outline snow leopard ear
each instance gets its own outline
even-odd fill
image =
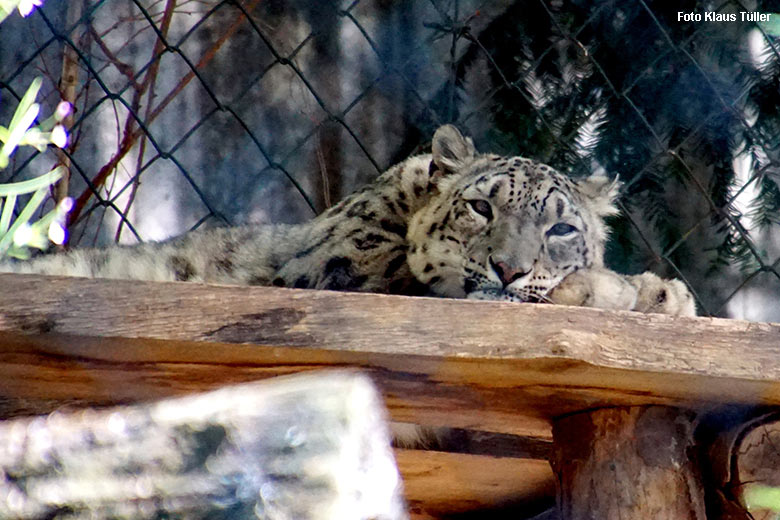
[[[586,178],[576,181],[579,192],[583,195],[584,201],[599,216],[604,217],[617,214],[619,211],[615,204],[620,192],[622,185],[618,178],[610,179],[605,175],[601,174],[595,174]]]
[[[432,147],[433,162],[436,166],[438,170],[445,174],[456,171],[472,162],[476,155],[476,151],[471,139],[463,136],[455,126],[447,124],[438,128],[433,136]]]

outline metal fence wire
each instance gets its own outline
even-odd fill
[[[33,77],[44,77],[43,113],[64,98],[76,107],[69,121],[71,144],[61,153],[18,152],[0,178],[4,182],[34,177],[58,162],[69,166],[72,177],[51,197],[73,196],[71,243],[83,245],[160,239],[201,226],[221,223],[306,221],[404,157],[424,149],[437,125],[451,121],[473,137],[479,150],[529,156],[575,176],[601,172],[622,179],[621,216],[613,219],[607,261],[616,270],[631,273],[649,270],[683,279],[696,295],[700,313],[780,322],[780,29],[780,7],[767,2],[683,1],[671,6],[659,1],[535,0],[405,0],[401,1],[205,0],[50,0],[26,19],[13,15],[0,27],[0,123],[7,122]]]

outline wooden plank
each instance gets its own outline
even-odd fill
[[[546,461],[514,458],[498,458],[475,455],[465,455],[414,450],[396,450],[395,454],[398,467],[404,478],[404,485],[411,518],[441,518],[447,515],[471,511],[495,509],[503,507],[528,508],[541,503],[548,503],[555,492],[552,470]]]
[[[240,287],[177,283],[152,283],[0,274],[0,395],[4,416],[30,411],[42,411],[69,401],[82,404],[105,405],[209,389],[219,385],[331,366],[359,366],[368,369],[383,390],[395,420],[550,438],[550,419],[565,413],[605,405],[669,404],[695,406],[718,402],[780,404],[780,325],[705,318],[686,318],[541,305],[465,301],[261,287]]]
[[[391,450],[385,412],[374,386],[362,375],[342,370],[223,388],[213,392],[165,400],[147,404],[0,422],[0,509],[0,517],[24,519],[61,517],[76,518],[300,518],[327,520],[349,518],[406,519],[407,515],[401,493],[401,483]]]
[[[398,457],[412,504],[438,504],[433,511],[460,511],[513,497],[530,498],[550,493],[551,474],[539,442],[551,440],[551,420],[564,414],[600,406],[662,404],[705,408],[719,402],[780,405],[780,326],[704,318],[681,318],[540,305],[464,301],[257,287],[234,287],[178,283],[151,283],[0,274],[0,417],[46,412],[69,405],[107,405],[141,401],[212,389],[222,385],[335,366],[361,366],[380,386],[394,420],[507,434],[500,448],[480,448],[484,454],[514,453],[510,459],[454,453],[416,453]],[[523,470],[517,475],[528,474],[533,490],[513,477],[490,481],[495,461],[503,467]],[[484,482],[470,496],[457,478],[470,475]],[[466,501],[435,497],[455,488]],[[512,435],[519,436],[516,449],[511,449]]]

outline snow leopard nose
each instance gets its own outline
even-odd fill
[[[501,261],[496,262],[491,257],[489,260],[492,268],[499,278],[504,286],[505,287],[517,280],[527,275],[531,272],[531,269],[517,269],[513,268],[506,263]]]

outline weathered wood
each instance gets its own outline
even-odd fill
[[[543,452],[522,454],[551,440],[551,423],[556,417],[596,407],[670,404],[702,409],[717,403],[780,404],[780,326],[703,318],[692,319],[541,305],[479,302],[274,288],[212,286],[187,283],[151,283],[11,275],[0,275],[0,417],[46,412],[71,404],[101,406],[142,401],[212,389],[218,386],[327,367],[361,366],[380,386],[393,419],[438,427],[481,430],[518,436],[519,449],[479,447],[476,453],[534,458],[543,465]],[[407,467],[403,476],[411,486],[406,495],[416,504],[424,503],[426,490],[449,490],[457,471],[438,472],[432,486],[423,485],[430,473],[410,473]],[[480,506],[498,496],[523,496],[514,479],[505,479],[494,487],[476,486],[484,496],[473,501]],[[481,471],[484,458],[447,452],[441,455],[468,474]],[[535,463],[520,457],[518,464]]]
[[[554,495],[554,482],[551,468],[547,461],[516,458],[501,458],[473,455],[461,455],[431,451],[409,450],[400,449],[395,452],[399,469],[404,478],[404,483],[410,514],[414,518],[440,518],[462,512],[492,509],[508,504],[534,505]]]
[[[439,426],[468,428],[549,438],[552,417],[596,406],[632,405],[657,403],[695,405],[712,402],[780,404],[780,325],[701,318],[680,318],[543,305],[480,302],[258,287],[211,286],[189,283],[148,283],[0,274],[0,395],[3,415],[44,410],[71,401],[83,404],[105,405],[210,389],[219,385],[323,367],[348,365],[366,367],[384,391],[391,413],[396,420]]]
[[[706,519],[703,487],[689,453],[694,445],[692,414],[671,407],[651,406],[602,409],[577,414],[557,420],[553,425],[554,455],[552,462],[558,486],[558,507],[561,520],[593,519],[616,520],[628,518],[652,518],[656,520]]]
[[[767,508],[758,507],[754,504],[750,507],[749,495],[759,487],[780,489],[780,412],[775,411],[748,418],[736,417],[728,417],[732,425],[718,434],[707,448],[705,456],[706,470],[713,476],[712,483],[711,509],[713,518],[720,520],[770,520],[777,517],[777,513]]]
[[[754,520],[771,520],[777,518],[777,510],[780,506],[776,497],[774,503],[774,511],[754,504],[749,495],[759,487],[780,489],[780,413],[776,412],[758,418],[750,423],[738,438],[738,444],[732,454],[734,473],[732,482],[732,489],[740,499],[740,503],[748,508]]]
[[[381,400],[366,377],[344,372],[313,374],[221,389],[211,393],[142,405],[0,422],[0,518],[48,518],[58,513],[71,518],[156,518],[161,517],[216,518],[396,519],[407,518],[400,492],[400,480],[393,458]]]

